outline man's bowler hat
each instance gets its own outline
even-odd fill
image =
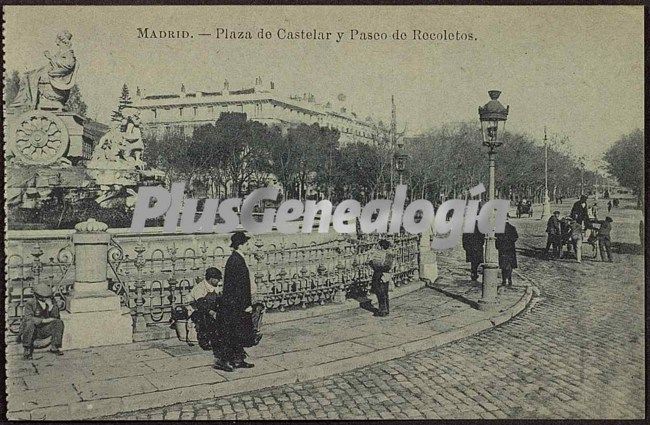
[[[231,235],[231,247],[236,247],[241,245],[247,242],[250,238],[244,231],[237,231]]]

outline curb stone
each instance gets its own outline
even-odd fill
[[[158,408],[180,403],[214,397],[219,397],[295,383],[308,381],[346,372],[380,362],[391,360],[453,342],[492,328],[504,323],[520,314],[530,304],[535,287],[529,283],[524,293],[516,303],[502,312],[487,319],[482,319],[462,327],[392,347],[377,350],[370,353],[317,365],[291,370],[286,370],[214,384],[208,384],[165,390],[122,397],[117,397],[49,407],[28,412],[24,411],[9,412],[8,417],[13,420],[22,419],[40,420],[73,419],[92,419],[124,412]],[[419,289],[424,285],[412,284]]]
[[[304,310],[295,310],[279,313],[273,313],[264,316],[264,325],[269,325],[282,323],[310,318],[323,316],[353,309],[359,308],[358,302],[353,299],[348,299],[339,304],[330,304],[314,308],[308,308]],[[426,283],[422,280],[416,280],[404,285],[400,286],[391,293],[391,299],[395,299],[426,287]]]

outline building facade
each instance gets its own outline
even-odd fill
[[[301,123],[314,124],[339,130],[341,145],[358,142],[376,144],[385,138],[388,131],[381,122],[376,123],[370,118],[360,119],[342,103],[343,96],[339,96],[339,101],[335,106],[330,102],[323,104],[316,102],[313,95],[289,96],[288,98],[278,95],[272,82],[267,89],[263,87],[261,78],[259,76],[252,87],[231,91],[227,79],[221,92],[187,92],[182,84],[179,93],[172,94],[144,95],[139,88],[131,106],[140,110],[140,115],[145,132],[158,135],[168,132],[181,130],[188,137],[197,126],[215,122],[221,113],[228,112],[246,113],[249,119],[271,125],[277,125],[283,128]]]

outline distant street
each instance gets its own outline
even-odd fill
[[[595,262],[591,258],[591,247],[585,243],[582,265],[571,259],[554,261],[543,260],[538,249],[546,243],[545,222],[539,220],[539,208],[533,218],[511,219],[519,231],[519,267],[514,284],[523,277],[532,280],[540,292],[526,311],[502,326],[442,347],[319,380],[220,398],[125,414],[119,419],[311,419],[526,418],[644,418],[644,313],[643,258],[639,243],[639,222],[641,211],[627,208],[629,201],[610,213],[614,220],[613,243],[614,263]],[[468,268],[464,263],[456,262],[463,254],[458,251],[442,262]],[[564,215],[570,209],[572,201],[566,200],[560,209]],[[602,219],[606,214],[606,202],[599,201]]]

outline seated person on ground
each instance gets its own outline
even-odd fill
[[[19,336],[24,348],[23,358],[27,360],[32,358],[34,347],[34,341],[51,337],[51,343],[50,352],[59,355],[64,355],[60,350],[62,343],[64,327],[63,321],[60,318],[58,306],[53,298],[52,290],[48,284],[40,283],[33,288],[34,298],[26,302],[23,311],[23,315],[20,327]]]

